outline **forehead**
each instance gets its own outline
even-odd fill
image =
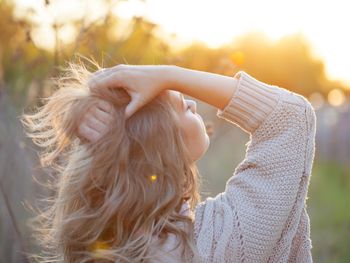
[[[169,100],[173,105],[175,108],[180,109],[181,109],[182,104],[183,100],[183,94],[177,91],[173,90],[166,90],[166,95]]]

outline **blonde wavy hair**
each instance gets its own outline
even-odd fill
[[[158,236],[162,245],[169,234],[175,234],[180,240],[178,245],[183,245],[182,256],[183,262],[191,262],[196,256],[196,250],[193,238],[193,215],[187,216],[178,213],[185,199],[190,202],[191,211],[200,200],[198,171],[187,150],[174,107],[166,96],[158,96],[126,121],[124,117],[124,111],[131,98],[123,88],[104,89],[98,92],[90,91],[87,85],[91,72],[81,63],[70,63],[64,74],[55,81],[57,88],[53,95],[47,98],[43,106],[37,108],[34,112],[23,115],[22,121],[26,128],[28,136],[41,148],[40,159],[42,166],[53,172],[53,179],[48,186],[53,194],[51,198],[47,198],[48,203],[32,221],[34,235],[42,248],[42,253],[32,257],[41,262],[151,262],[154,256],[151,252],[152,236]],[[115,119],[107,134],[96,143],[92,143],[78,137],[77,133],[79,121],[90,107],[98,103],[101,99],[107,101],[113,105],[116,111]],[[183,223],[185,228],[179,227],[178,222]]]

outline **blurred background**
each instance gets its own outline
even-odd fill
[[[77,60],[77,54],[92,58],[106,67],[118,64],[169,64],[231,76],[241,69],[263,82],[280,86],[301,94],[308,98],[315,108],[317,116],[316,154],[307,203],[311,224],[314,262],[350,262],[350,62],[350,35],[344,32],[350,23],[346,0],[302,1],[247,0],[243,1],[221,0],[212,1],[198,0],[148,0],[142,1],[84,0],[0,0],[0,256],[0,262],[29,262],[20,251],[35,252],[37,248],[30,237],[28,219],[33,216],[27,207],[36,204],[38,198],[45,196],[45,189],[33,179],[33,174],[46,178],[37,161],[37,150],[23,134],[19,118],[23,112],[40,103],[39,99],[49,96],[53,91],[50,85],[50,79],[58,76],[67,62]],[[198,110],[205,120],[213,122],[215,131],[207,154],[198,162],[199,170],[203,178],[202,198],[215,195],[224,190],[226,180],[231,176],[236,166],[243,160],[249,136],[237,127],[216,117],[216,109],[199,101]]]

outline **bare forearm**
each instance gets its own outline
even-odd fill
[[[169,66],[167,80],[168,78],[168,88],[173,89],[200,100],[209,104],[217,108],[222,109],[226,106],[232,97],[236,89],[238,80],[234,78],[218,74],[207,72],[189,69],[177,66]]]

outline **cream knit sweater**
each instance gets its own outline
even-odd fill
[[[311,104],[302,96],[282,88],[259,81],[242,70],[235,75],[239,80],[237,89],[230,102],[222,111],[218,109],[217,116],[237,125],[250,134],[250,140],[247,147],[245,159],[236,168],[232,177],[227,181],[225,191],[214,198],[209,198],[196,206],[195,217],[195,233],[197,246],[203,262],[296,262],[305,263],[312,262],[310,232],[310,223],[306,208],[307,193],[314,158],[316,117]]]
[[[306,208],[307,193],[314,157],[316,116],[311,104],[302,96],[280,87],[263,83],[243,71],[239,71],[234,77],[239,79],[236,91],[229,103],[222,111],[218,109],[217,116],[237,125],[250,135],[245,158],[236,168],[231,178],[227,181],[225,191],[219,194],[214,198],[208,198],[196,206],[194,227],[195,239],[202,262],[214,262],[218,263],[229,262],[236,263],[241,262],[248,263],[271,262],[294,262],[307,263],[312,262],[311,250],[312,246],[310,236],[310,223]],[[159,260],[159,262],[178,262],[179,250],[174,250]],[[175,241],[173,236],[166,245],[169,249]]]

